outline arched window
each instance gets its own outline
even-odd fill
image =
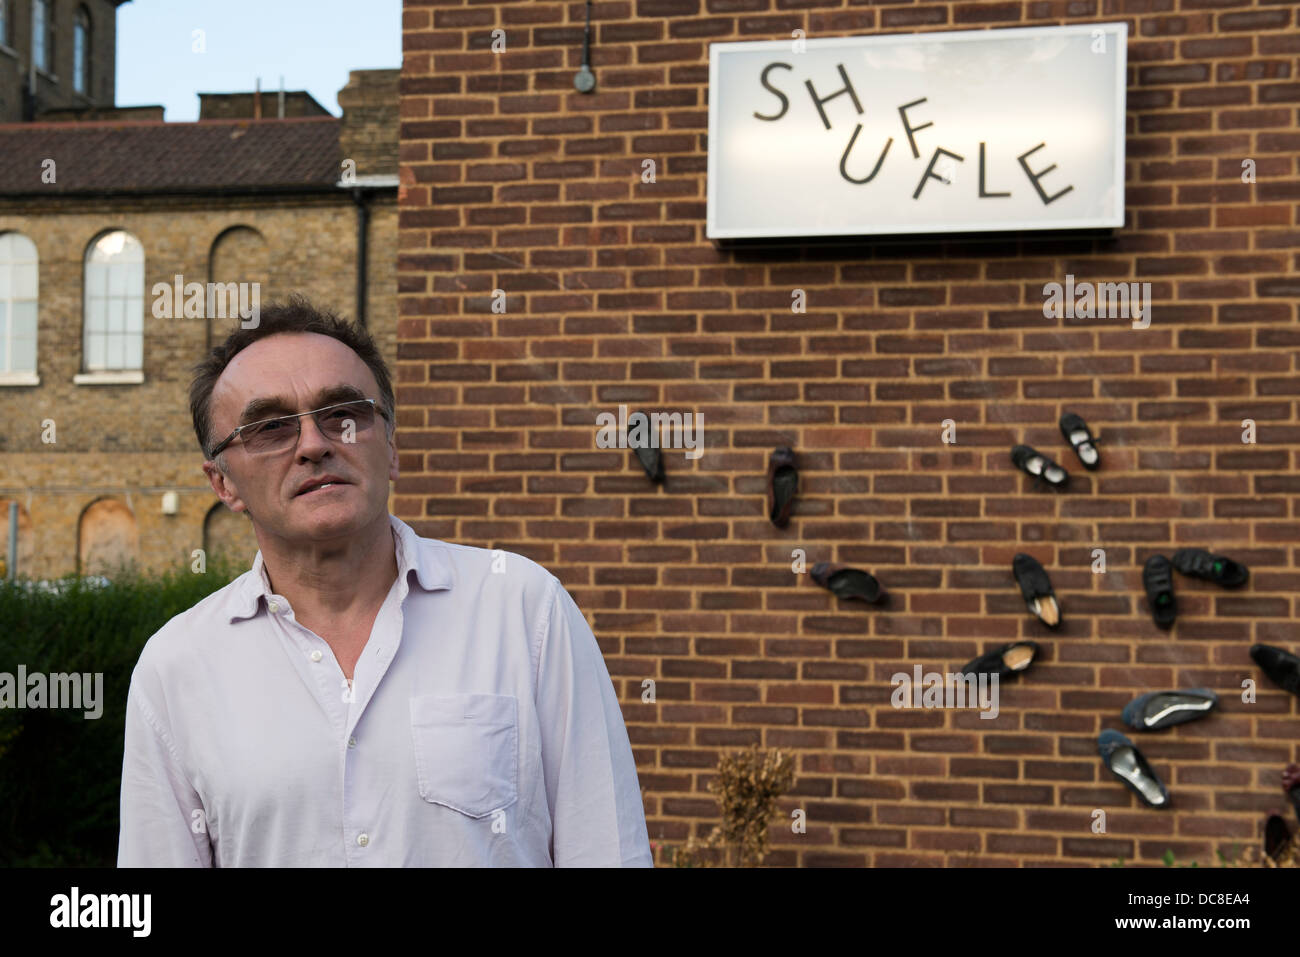
[[[51,63],[53,58],[51,28],[52,20],[49,0],[32,0],[32,55],[35,66],[47,72],[51,72]]]
[[[7,11],[8,0],[0,0],[0,44],[9,45],[8,32],[8,9]]]
[[[88,94],[90,87],[90,66],[91,58],[90,35],[90,15],[84,6],[78,9],[75,17],[73,43],[73,88],[77,93]]]
[[[34,243],[24,235],[14,232],[0,233],[0,374],[36,374],[36,366],[38,271],[38,255]]]
[[[144,302],[144,254],[142,244],[133,236],[121,229],[104,233],[90,245],[85,263],[84,326],[84,367],[87,372],[141,370]]]

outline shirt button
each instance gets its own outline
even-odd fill
[[[278,613],[279,609],[279,603],[272,601],[269,605],[269,610],[273,613]]]
[[[349,738],[348,743],[348,748],[352,749],[356,747],[356,740],[354,736]]]
[[[321,650],[313,650],[310,654],[310,658],[313,662],[317,662],[321,661],[323,656]]]
[[[357,844],[360,846],[367,846],[369,842],[369,838],[367,834],[362,833],[357,836]]]

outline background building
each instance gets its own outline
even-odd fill
[[[19,571],[37,577],[96,571],[104,562],[136,558],[145,568],[188,566],[193,549],[229,550],[241,561],[251,561],[257,546],[248,521],[219,504],[203,473],[188,409],[190,369],[237,321],[216,311],[201,318],[155,318],[153,290],[155,283],[258,283],[262,305],[296,292],[368,325],[390,363],[396,360],[397,70],[354,71],[339,98],[344,115],[336,119],[304,92],[204,94],[199,122],[164,123],[161,108],[137,108],[128,119],[78,121],[70,112],[37,122],[0,125],[0,152],[8,172],[0,188],[0,318],[0,443],[0,516],[11,499],[20,504]]]
[[[807,834],[774,825],[772,863],[812,865],[1046,865],[1198,859],[1259,841],[1264,809],[1281,804],[1278,776],[1300,737],[1296,698],[1271,688],[1244,653],[1253,641],[1300,647],[1297,444],[1300,150],[1297,7],[1150,1],[874,4],[640,0],[592,5],[594,94],[574,92],[583,46],[583,3],[506,2],[406,7],[402,90],[398,396],[404,448],[395,512],[426,536],[525,552],[558,574],[591,620],[625,709],[654,839],[677,843],[717,822],[707,784],[721,752],[752,743],[795,750],[797,783],[780,808],[807,811]],[[958,239],[722,250],[705,239],[709,42],[1115,21],[1128,21],[1127,225],[1112,239]],[[1134,694],[1167,686],[1224,688],[1221,714],[1141,741],[1175,796],[1172,812],[1143,809],[1097,760],[1096,738]],[[1001,715],[891,709],[889,676],[917,664],[947,670],[1018,636],[1044,644],[1031,678],[1003,688]],[[621,405],[704,414],[707,452],[698,461],[667,451],[665,485],[651,485],[630,452],[596,448],[596,415]],[[1180,577],[1176,632],[1157,632],[1142,596],[1141,569],[1148,554],[1188,545],[1212,546],[1252,565],[1250,589],[1230,594]],[[1155,320],[1143,334],[1089,320],[1045,320],[1042,287],[1069,274],[1080,280],[1152,282]],[[1033,489],[1007,458],[1016,442],[1062,451],[1058,416],[1077,411],[1100,436],[1104,467],[1094,475],[1074,466],[1069,495]],[[883,608],[850,608],[791,570],[794,550],[871,569],[892,596]],[[1058,636],[1028,617],[1009,566],[1022,549],[1048,566],[1066,618]],[[767,522],[764,474],[772,448],[789,445],[798,453],[801,495],[787,530]],[[1260,682],[1259,702],[1243,705],[1238,690],[1248,677]],[[807,290],[808,313],[790,314],[794,286]],[[957,445],[941,443],[942,420],[957,422]],[[1243,158],[1255,160],[1258,181],[1242,185]],[[1109,812],[1106,834],[1091,830],[1096,808]],[[1092,574],[1097,547],[1108,556],[1107,574]],[[1257,423],[1257,442],[1243,444],[1244,419]],[[656,703],[642,703],[644,680],[656,681]],[[657,161],[656,182],[642,181],[645,159]]]

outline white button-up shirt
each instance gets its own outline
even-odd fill
[[[653,866],[635,763],[614,688],[593,634],[573,600],[553,575],[524,556],[425,539],[391,515],[399,571],[348,684],[327,642],[297,622],[288,600],[271,592],[259,550],[250,571],[173,619],[149,639],[133,672],[127,704],[118,865],[126,866]]]

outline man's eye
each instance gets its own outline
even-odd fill
[[[263,424],[253,431],[258,434],[276,431],[285,428],[288,424],[283,421],[276,420],[269,422]]]

